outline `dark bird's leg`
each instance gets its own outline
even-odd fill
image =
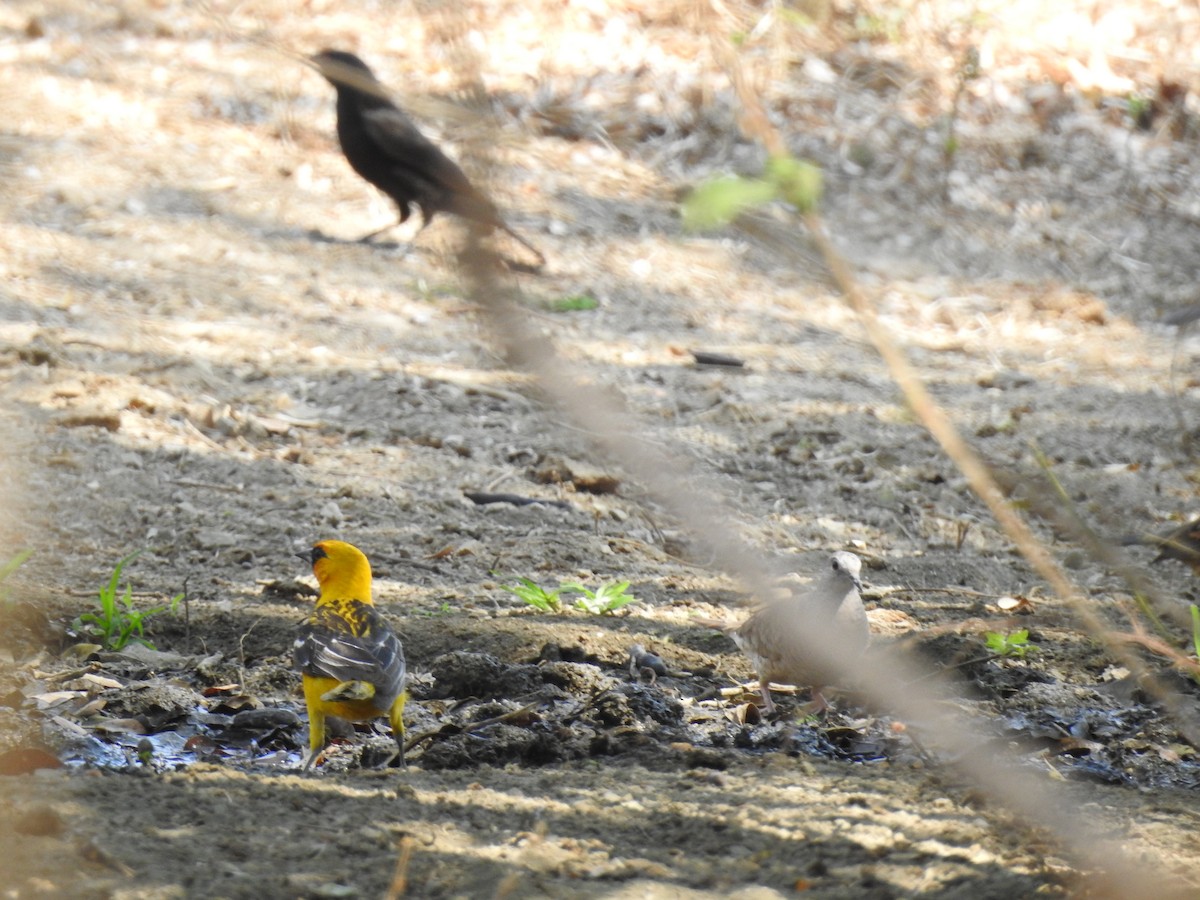
[[[372,239],[383,233],[406,223],[411,213],[411,207],[406,203],[397,203],[398,213],[398,218],[396,222],[384,226],[358,239],[357,243],[370,243]],[[409,245],[405,252],[406,256],[411,249],[417,238],[429,224],[432,215],[421,206],[422,224],[416,235],[409,241]]]
[[[422,224],[415,234],[410,238],[404,248],[404,256],[407,257],[410,253],[414,251],[416,243],[420,236],[429,225],[433,215],[425,215],[423,211],[422,218]],[[375,231],[359,239],[358,243],[370,243],[372,239],[382,233],[405,223],[408,217],[406,215],[402,215],[397,222]]]
[[[374,238],[396,227],[403,222],[403,218],[398,221],[388,224],[359,238],[356,242],[364,244],[372,242]]]

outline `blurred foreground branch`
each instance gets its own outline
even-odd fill
[[[519,304],[516,287],[504,281],[497,258],[472,231],[461,249],[459,261],[470,298],[478,304],[497,344],[512,365],[533,375],[539,392],[592,439],[598,451],[618,463],[701,542],[719,566],[760,596],[766,596],[766,563],[730,530],[735,517],[714,481],[695,471],[683,457],[644,439],[635,420],[614,397],[575,375]],[[1020,768],[1017,760],[997,757],[994,746],[982,741],[978,724],[953,711],[950,678],[938,685],[918,684],[922,674],[902,655],[881,653],[846,665],[848,680],[864,681],[867,695],[905,720],[926,748],[964,773],[997,803],[1018,813],[1030,824],[1050,828],[1092,877],[1088,886],[1098,896],[1130,898],[1182,896],[1161,875],[1134,864],[1111,837],[1118,831],[1092,814],[1085,818],[1074,813],[1074,802],[1064,788]],[[963,441],[942,409],[933,401],[912,366],[875,317],[874,309],[828,238],[818,215],[809,209],[803,220],[841,289],[914,410],[1037,571],[1070,603],[1093,635],[1105,641],[1106,630],[1030,529],[1009,505],[987,466]],[[787,151],[730,52],[721,51],[743,104],[742,126],[781,160]],[[803,639],[813,653],[836,646],[836,637],[817,627]],[[1121,643],[1109,638],[1105,645],[1134,672],[1146,669]],[[727,48],[727,40],[717,33],[713,48]],[[479,71],[468,63],[462,71]]]

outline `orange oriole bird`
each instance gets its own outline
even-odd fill
[[[356,723],[387,716],[399,749],[399,766],[405,766],[403,710],[406,700],[406,663],[400,639],[373,605],[371,590],[372,577],[369,561],[359,549],[343,541],[327,540],[315,544],[309,553],[296,554],[310,561],[321,591],[312,614],[301,624],[294,646],[295,666],[300,671],[309,720],[310,754],[304,768],[309,769],[325,747],[325,718],[331,715]]]

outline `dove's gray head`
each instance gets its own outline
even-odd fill
[[[835,580],[847,580],[858,591],[862,590],[860,576],[862,563],[859,557],[849,551],[837,551],[830,558],[832,572],[829,577]]]

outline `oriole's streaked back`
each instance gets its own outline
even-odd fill
[[[309,554],[298,554],[311,562],[321,590],[313,613],[301,624],[295,643],[295,666],[301,673],[310,727],[310,755],[304,768],[311,766],[325,746],[325,717],[332,715],[355,723],[388,716],[399,750],[399,765],[404,765],[404,737],[403,710],[407,697],[405,690],[406,664],[401,641],[373,605],[371,593],[371,567],[365,555],[353,545],[329,539],[315,544]]]

